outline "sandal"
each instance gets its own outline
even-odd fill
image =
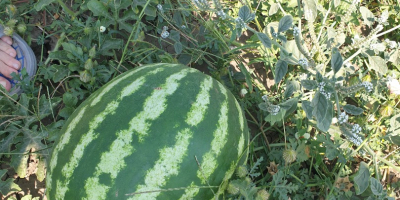
[[[31,78],[35,75],[37,67],[36,62],[36,58],[32,50],[28,45],[18,34],[14,33],[12,37],[13,41],[13,43],[11,46],[15,49],[17,53],[16,58],[21,64],[21,68],[17,71],[19,72],[24,68],[26,68],[26,70],[30,78]],[[11,95],[15,94],[19,94],[23,92],[22,91],[19,87],[15,88],[17,81],[11,79],[6,77],[2,74],[0,72],[0,76],[1,76],[7,79],[11,84],[11,88],[10,93]],[[0,38],[4,36],[5,35],[3,30],[4,30],[3,26],[0,25]]]

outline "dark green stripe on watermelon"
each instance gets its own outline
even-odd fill
[[[150,192],[155,191],[194,186],[219,186],[221,182],[232,174],[238,158],[242,154],[238,150],[241,142],[241,150],[248,145],[248,133],[244,118],[238,105],[232,94],[216,81],[196,70],[181,65],[159,64],[142,67],[138,70],[131,71],[115,79],[93,94],[88,100],[84,102],[70,118],[63,129],[64,135],[57,144],[51,159],[48,177],[47,194],[50,199],[156,199],[185,199],[185,190],[164,191]],[[221,109],[224,101],[227,109],[226,136],[222,141],[223,147],[211,149],[211,145],[221,117]],[[196,102],[199,93],[207,80],[211,83],[211,88],[205,94],[209,94],[209,105],[202,105]],[[186,121],[194,116],[188,114],[195,104],[205,109],[204,117]],[[208,199],[213,197],[212,189],[197,189],[197,196],[187,198]],[[204,175],[208,163],[203,157],[207,154],[215,158],[216,169]],[[140,191],[149,191],[149,193],[138,195],[131,194]],[[165,101],[154,101],[159,97],[165,96]],[[68,141],[64,136],[68,135],[68,129],[72,130]],[[149,112],[144,112],[145,103],[151,105],[146,108]],[[214,193],[218,193],[217,188],[212,188]],[[110,149],[114,149],[115,154],[110,153]],[[200,163],[200,167],[195,159],[195,155]],[[171,84],[165,84],[168,78]],[[168,153],[160,155],[163,150]],[[133,87],[125,89],[129,84]],[[116,151],[121,148],[126,151]],[[87,138],[86,143],[82,138]],[[131,95],[126,94],[133,91]],[[225,90],[226,96],[222,94]],[[125,96],[120,95],[125,92]],[[178,145],[177,140],[181,141]]]

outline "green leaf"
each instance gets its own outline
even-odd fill
[[[354,115],[359,115],[363,113],[363,109],[350,104],[348,104],[344,106],[343,109],[348,113]]]
[[[66,106],[72,106],[72,107],[76,105],[78,101],[78,98],[77,97],[72,95],[73,94],[69,92],[65,92],[67,93],[64,93],[63,97],[63,101]]]
[[[279,9],[279,4],[275,3],[271,3],[271,4],[268,15],[271,16],[275,14],[276,14]]]
[[[275,75],[275,83],[276,85],[279,84],[279,83],[286,74],[288,70],[288,66],[287,62],[286,62],[282,60],[278,60],[277,64],[276,62]]]
[[[397,49],[392,53],[391,54],[389,60],[389,61],[393,63],[393,65],[400,65],[400,53],[399,49]]]
[[[285,115],[284,117],[286,118],[287,117],[297,109],[297,106],[298,98],[292,98],[278,105],[282,108],[280,109],[286,110]]]
[[[324,132],[328,131],[329,128],[332,121],[333,115],[333,106],[331,102],[326,99],[326,97],[319,92],[317,92],[314,97],[311,103],[311,105],[313,108],[313,113],[312,111],[313,116],[317,119],[317,126],[320,130]]]
[[[175,41],[179,42],[180,40],[180,33],[178,31],[174,30],[173,29],[170,33],[169,38]]]
[[[253,91],[252,79],[250,74],[245,66],[241,63],[239,65],[241,71],[245,76],[246,82],[249,88],[249,91]]]
[[[294,92],[300,89],[300,86],[298,82],[296,81],[288,81],[286,84],[286,89],[284,94],[284,98],[286,99],[290,97]]]
[[[264,120],[270,123],[271,127],[272,126],[277,122],[279,122],[284,119],[286,112],[286,110],[284,109],[280,109],[278,113],[275,115],[273,115],[270,113],[266,116]]]
[[[371,26],[375,20],[375,16],[374,15],[367,7],[361,6],[360,9],[361,14],[364,22],[366,25]]]
[[[354,178],[356,193],[358,195],[362,194],[368,187],[369,183],[370,175],[369,171],[368,166],[365,162],[361,162],[360,165],[359,169],[357,172],[355,177]]]
[[[311,105],[311,103],[312,102],[308,101],[304,100],[306,101],[302,101],[302,107],[305,112],[308,119],[311,120],[313,119],[313,114],[312,116],[313,109]]]
[[[293,21],[293,19],[291,15],[287,15],[283,17],[282,17],[280,21],[279,20],[278,32],[283,32],[291,28]]]
[[[265,34],[260,32],[258,32],[256,33],[258,38],[266,48],[271,48],[271,41],[269,37]]]
[[[39,0],[34,6],[35,10],[38,11],[42,10],[43,8],[49,5],[54,2],[56,2],[56,0]]]
[[[317,81],[313,80],[301,80],[301,84],[305,89],[309,90],[313,90],[317,88],[318,86],[318,85]]]
[[[334,2],[334,7],[336,7],[340,5],[341,1],[342,0],[334,0],[333,4]]]
[[[334,53],[332,54],[331,65],[332,69],[333,69],[335,74],[339,71],[343,64],[343,59],[340,53],[337,48],[335,48],[333,49]]]
[[[53,51],[49,53],[49,59],[62,61],[65,62],[69,62],[69,58],[67,56],[68,52],[64,50],[59,50],[57,51]]]
[[[398,145],[396,146],[400,146],[400,114],[394,115],[396,116],[391,117],[390,122],[390,126],[385,137],[385,139],[390,141],[392,143]]]
[[[174,45],[174,49],[176,53],[176,54],[180,54],[182,52],[183,48],[181,42],[175,42]]]
[[[304,152],[306,152],[306,146],[305,141],[302,141],[298,147],[296,149],[296,155],[297,153],[296,161],[299,162],[303,162],[307,160],[308,160],[308,155]]]
[[[14,179],[10,178],[9,177],[6,181],[0,180],[0,193],[2,193],[4,197],[5,196],[10,192],[14,192],[21,191],[21,189],[18,185],[14,183]],[[8,171],[5,169],[1,169],[3,170],[0,170],[1,177],[5,176],[3,175]]]
[[[95,0],[91,0],[87,3],[88,9],[94,14],[92,15],[104,17],[108,19],[113,19],[113,18],[108,12],[108,7],[105,6],[102,2]]]
[[[255,18],[255,14],[251,12],[248,6],[242,6],[239,10],[238,16],[246,23],[250,22],[251,21]]]
[[[383,189],[383,187],[382,184],[379,182],[380,181],[372,177],[370,179],[370,184],[371,192],[372,190],[373,194],[378,195],[382,195]]]
[[[305,0],[304,3],[304,15],[307,21],[314,22],[317,15],[317,9],[316,2],[313,0]]]
[[[374,70],[381,75],[385,75],[387,73],[388,69],[388,68],[384,59],[378,56],[370,56],[368,57],[369,61],[369,68]]]
[[[123,47],[124,43],[125,42],[121,39],[114,39],[108,38],[110,39],[105,40],[101,47],[98,51],[99,54],[101,55],[101,54],[110,56],[114,55],[112,51],[109,50],[115,49],[119,49]]]
[[[68,67],[67,67],[63,65],[53,65],[49,66],[54,70],[54,73],[51,79],[56,83],[61,81],[63,79],[69,75],[69,71]]]

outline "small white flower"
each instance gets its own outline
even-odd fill
[[[302,80],[306,80],[307,78],[307,74],[305,73],[301,73],[303,74],[299,75],[299,80],[301,81]]]
[[[262,98],[266,103],[268,100],[268,99],[267,95],[263,95]]]
[[[294,36],[298,36],[300,33],[300,29],[299,28],[295,26],[293,29],[293,34]]]
[[[163,12],[163,8],[161,4],[159,4],[158,3],[157,8],[160,12]]]
[[[182,29],[186,29],[186,26],[184,25],[181,26]]]
[[[353,135],[349,137],[350,142],[351,141],[358,146],[361,145],[361,144],[363,141],[359,135],[357,134],[353,134]]]
[[[378,22],[381,23],[383,23],[387,22],[388,17],[389,19],[389,14],[387,10],[386,10],[382,13],[381,17],[378,18]]]
[[[339,116],[338,122],[340,123],[338,124],[342,124],[347,122],[348,120],[348,115],[344,112],[342,112]]]
[[[361,83],[365,88],[368,92],[372,92],[373,88],[373,87],[372,83],[364,81],[364,82]]]
[[[361,132],[361,128],[358,124],[354,124],[352,127],[352,131],[351,129],[352,134],[357,134]]]
[[[274,32],[273,31],[272,35],[275,39],[276,38],[278,37],[278,33]]]
[[[224,19],[222,20],[226,19],[226,14],[222,9],[218,11],[217,10],[217,15],[222,19]]]
[[[243,88],[240,90],[240,95],[242,98],[248,93],[247,89]]]
[[[388,79],[388,81],[386,83],[388,88],[390,92],[390,94],[393,94],[400,95],[400,84],[398,80],[398,78],[397,80],[394,74],[393,77],[389,76]]]
[[[308,60],[304,58],[300,58],[299,61],[299,63],[302,67],[307,68],[308,66]]]
[[[378,31],[376,32],[379,32],[383,30],[383,26],[380,24],[378,25],[377,25],[375,29]]]
[[[269,106],[268,107],[268,112],[272,113],[270,114],[273,115],[277,115],[278,114],[280,110],[280,106],[278,105],[269,104],[271,105]]]
[[[357,34],[353,36],[355,37],[350,40],[352,40],[352,44],[355,44],[356,43],[361,39],[359,35]]]
[[[326,83],[325,82],[321,82],[318,84],[318,88],[321,94],[322,94],[328,99],[332,98],[331,97],[331,93],[330,93],[326,91],[325,92],[325,87]]]
[[[236,26],[238,28],[245,28],[246,24],[245,24],[243,19],[241,17],[237,17],[235,20]]]
[[[165,30],[163,30],[161,34],[161,37],[165,39],[166,38],[169,36],[169,32]]]
[[[397,42],[393,41],[391,41],[388,39],[385,40],[385,41],[389,48],[394,49],[397,47]]]
[[[100,26],[99,32],[100,31],[102,33],[107,29],[103,26]]]

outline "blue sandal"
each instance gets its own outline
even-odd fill
[[[16,58],[21,63],[21,67],[19,71],[17,72],[19,72],[24,68],[26,68],[26,70],[30,78],[31,78],[35,75],[37,67],[36,62],[36,58],[32,50],[28,45],[18,34],[14,33],[12,37],[13,40],[13,44],[11,46],[15,49],[17,53]],[[11,84],[11,90],[10,94],[12,95],[14,94],[18,94],[22,93],[22,91],[19,87],[15,88],[17,81],[11,79],[6,77],[2,74],[0,72],[0,76],[1,76],[7,79]],[[0,38],[4,36],[4,29],[0,24]]]

